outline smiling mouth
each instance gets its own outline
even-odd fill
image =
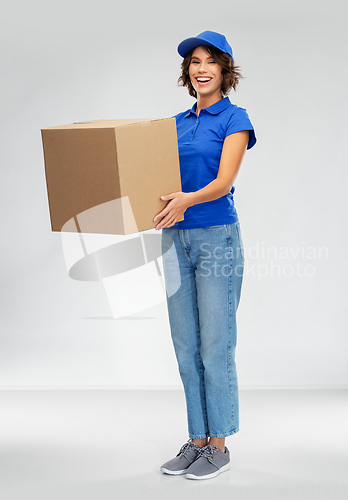
[[[196,77],[196,81],[200,84],[203,85],[208,83],[210,82],[212,78],[208,77],[198,77],[197,79]]]

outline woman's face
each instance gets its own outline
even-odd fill
[[[189,75],[192,85],[198,94],[202,96],[210,96],[215,95],[220,97],[220,92],[223,79],[222,71],[222,67],[216,63],[214,58],[201,46],[195,49],[192,55],[189,67]]]

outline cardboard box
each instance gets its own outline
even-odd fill
[[[110,234],[128,234],[152,229],[159,223],[152,220],[169,202],[159,199],[163,195],[182,190],[181,183],[175,118],[131,120],[97,120],[41,129],[43,145],[46,179],[52,231]]]

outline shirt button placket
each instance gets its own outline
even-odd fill
[[[197,128],[199,120],[197,116],[196,124],[195,128],[192,130],[192,134],[194,134]]]

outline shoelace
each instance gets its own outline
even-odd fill
[[[196,459],[203,457],[207,458],[209,462],[213,464],[212,460],[214,455],[218,450],[218,448],[214,446],[208,445],[204,447],[199,451],[199,453]]]
[[[194,448],[199,445],[195,445],[192,441],[188,441],[182,446],[178,454],[177,455],[178,457],[181,453],[185,458],[189,459],[188,458],[186,454],[191,448]],[[199,452],[200,453],[201,449]]]

